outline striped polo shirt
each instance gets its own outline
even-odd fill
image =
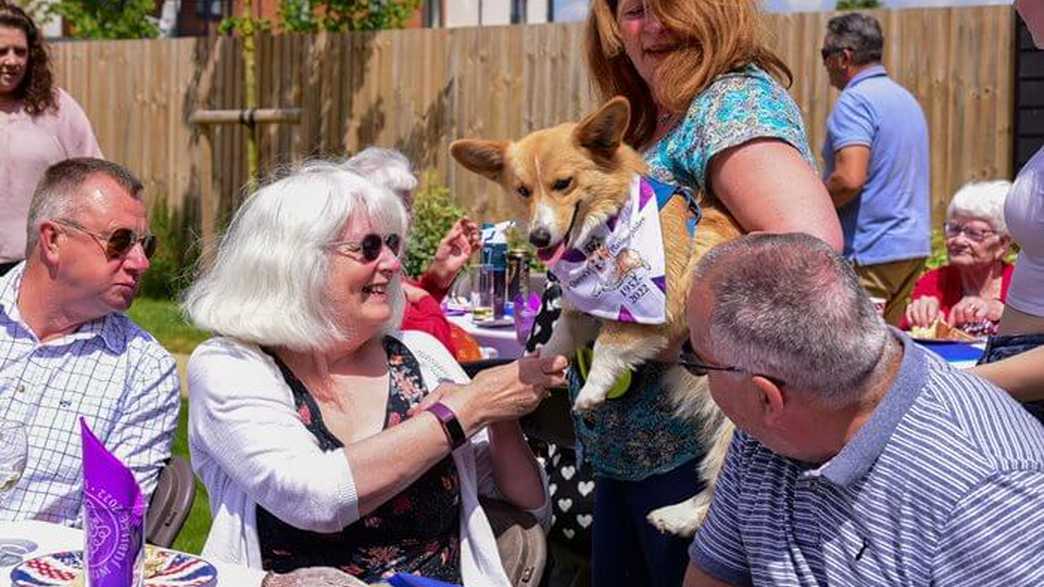
[[[950,585],[999,586],[1044,585],[1044,429],[1008,395],[983,380],[954,368],[902,335],[904,353],[896,381],[866,423],[835,457],[818,467],[781,457],[738,430],[719,479],[712,507],[689,551],[693,562],[713,577],[737,585]]]

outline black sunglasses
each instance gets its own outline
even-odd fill
[[[121,258],[127,255],[135,245],[140,243],[146,258],[151,258],[157,249],[157,240],[155,236],[148,232],[141,234],[127,228],[118,228],[107,235],[95,233],[74,221],[66,219],[51,220],[56,224],[79,231],[92,237],[101,247],[109,260]]]
[[[734,366],[722,366],[710,365],[703,362],[694,354],[682,352],[676,362],[691,374],[697,377],[702,377],[708,375],[709,371],[716,371],[742,373],[747,373],[760,376],[774,383],[779,387],[783,387],[785,383],[783,380],[767,375],[752,373],[746,369]]]
[[[388,247],[396,257],[400,254],[401,240],[399,234],[391,233],[383,237],[375,232],[365,235],[360,241],[341,240],[330,243],[328,247],[341,254],[349,256],[348,253],[361,253],[362,259],[365,263],[371,263],[378,259],[384,246]]]
[[[820,51],[821,57],[824,62],[832,55],[845,51],[848,47],[830,47],[832,48],[823,47]]]

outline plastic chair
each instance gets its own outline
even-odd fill
[[[501,501],[487,498],[480,498],[481,503],[493,529],[502,563],[509,580],[515,587],[533,587],[540,584],[547,560],[547,543],[544,531],[533,516]]]
[[[169,462],[161,471],[157,485],[150,502],[146,520],[146,542],[161,547],[170,547],[182,528],[191,510],[196,491],[194,477],[190,464],[184,457],[172,456]]]

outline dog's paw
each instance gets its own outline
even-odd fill
[[[579,393],[573,405],[573,411],[577,413],[584,413],[592,411],[606,401],[607,392],[598,392],[585,385]]]
[[[699,496],[694,497],[679,503],[654,510],[647,515],[647,520],[662,533],[667,533],[684,537],[692,537],[702,523],[706,515],[710,503],[701,500]]]

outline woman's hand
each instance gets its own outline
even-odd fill
[[[469,384],[456,386],[444,384],[439,388],[442,394],[441,401],[456,413],[469,436],[486,425],[505,420],[513,420],[533,411],[548,394],[548,388],[566,386],[565,371],[568,362],[564,356],[542,357],[525,357],[515,362],[481,371]]]
[[[465,217],[455,223],[440,242],[427,273],[431,275],[434,283],[442,289],[448,289],[453,280],[474,252],[480,248],[480,232],[477,224]]]
[[[403,280],[401,286],[407,300],[411,303],[417,303],[426,296],[430,296],[429,292]]]
[[[951,309],[948,322],[954,326],[960,326],[969,323],[977,323],[985,320],[996,321],[1000,319],[1004,306],[999,300],[989,300],[976,296],[966,296]]]
[[[907,321],[911,327],[926,327],[932,325],[940,316],[940,302],[936,297],[930,296],[925,296],[913,300],[907,307],[905,312]]]

